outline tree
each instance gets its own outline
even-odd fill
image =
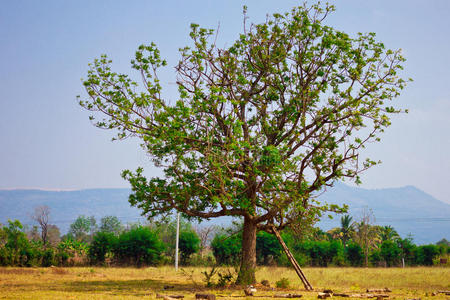
[[[203,259],[204,252],[211,240],[211,236],[213,233],[218,231],[218,227],[214,225],[209,225],[211,226],[196,226],[195,230],[200,240],[200,254]]]
[[[47,231],[48,243],[53,246],[57,246],[57,245],[61,240],[61,234],[59,229],[56,225],[50,224],[48,227]]]
[[[238,234],[229,235],[222,233],[217,233],[213,239],[211,243],[211,247],[217,264],[222,265],[234,265],[238,259],[239,255],[241,254],[242,244],[242,234],[236,235]]]
[[[88,96],[79,105],[95,113],[90,117],[98,128],[118,130],[117,139],[137,136],[157,167],[163,168],[165,176],[147,179],[140,167],[134,172],[127,170],[121,174],[132,186],[129,202],[150,217],[176,210],[191,218],[206,219],[224,216],[238,216],[244,219],[241,265],[237,283],[255,283],[256,251],[256,233],[261,230],[271,232],[273,225],[279,230],[294,225],[302,231],[314,222],[326,211],[342,211],[336,206],[319,203],[315,198],[318,193],[338,179],[351,178],[359,182],[359,174],[377,163],[369,159],[364,160],[358,155],[367,143],[379,140],[379,134],[390,125],[390,114],[401,112],[385,103],[398,96],[406,82],[397,75],[404,60],[399,51],[385,50],[383,44],[376,41],[374,33],[358,34],[355,38],[321,23],[335,7],[315,5],[308,8],[306,4],[285,14],[274,14],[261,24],[247,24],[244,7],[244,33],[228,48],[216,46],[215,31],[191,24],[192,46],[180,49],[181,59],[176,67],[179,98],[175,101],[164,100],[157,70],[167,65],[154,43],[140,46],[131,65],[142,78],[141,86],[127,75],[113,72],[110,59],[105,55],[93,62],[84,83]]]
[[[118,238],[114,234],[113,232],[103,231],[98,231],[93,237],[93,239],[89,247],[88,254],[91,263],[98,264],[103,264],[108,253],[112,252],[115,247],[117,247],[117,242]]]
[[[402,239],[400,238],[396,240],[397,245],[401,250],[402,259],[404,260],[406,264],[413,265],[415,264],[415,259],[416,245],[413,244],[412,239],[411,237],[406,237],[408,238]]]
[[[189,258],[192,254],[197,252],[200,248],[200,240],[198,236],[194,230],[189,230],[191,231],[181,231],[180,234],[179,240],[179,244],[181,255],[181,262],[182,264],[186,264]]]
[[[95,232],[97,227],[96,225],[96,221],[94,217],[95,216],[87,217],[83,215],[80,215],[70,226],[68,234],[72,236],[75,239],[79,241],[86,241],[90,239],[90,235],[91,235]]]
[[[361,217],[360,222],[355,223],[356,230],[354,235],[355,237],[355,241],[360,245],[363,250],[365,259],[365,266],[368,267],[369,263],[369,255],[370,251],[378,245],[381,241],[379,239],[379,234],[378,227],[372,225],[374,219],[373,212],[365,207],[361,213]]]
[[[270,264],[276,260],[281,256],[282,252],[282,248],[275,236],[270,234],[266,232],[258,232],[256,240],[256,251],[257,261],[262,264]]]
[[[349,215],[345,215],[341,217],[341,226],[340,230],[341,234],[341,239],[344,246],[346,246],[347,242],[351,237],[354,231],[354,223],[352,223],[352,217]]]
[[[148,228],[139,226],[121,234],[118,239],[116,246],[113,251],[116,258],[121,262],[134,264],[138,267],[145,265],[154,265],[160,261],[164,246],[155,232],[153,232]]]
[[[102,232],[106,232],[113,233],[117,235],[121,231],[122,227],[122,225],[119,219],[115,216],[106,216],[102,218],[101,218],[99,231],[100,230]]]
[[[390,267],[394,265],[396,263],[398,263],[401,258],[402,251],[401,250],[395,242],[391,240],[384,240],[381,245],[380,250],[380,254],[386,263],[387,266]]]
[[[353,266],[361,266],[364,258],[364,255],[363,250],[360,245],[357,244],[353,242],[350,242],[345,249],[345,251],[346,257],[349,263]]]
[[[159,237],[165,245],[165,254],[170,257],[175,257],[176,233],[176,228],[177,222],[175,218],[172,219],[162,220],[149,224],[149,228],[153,231],[157,233]],[[180,218],[180,243],[181,241],[181,237],[184,233],[189,232],[193,232],[192,224],[184,218]]]
[[[399,234],[397,232],[392,226],[388,225],[389,226],[383,226],[379,228],[380,230],[380,237],[383,242],[386,241],[395,241],[400,238]]]
[[[46,205],[41,205],[43,206],[39,206],[35,207],[34,212],[32,216],[32,219],[36,221],[39,225],[41,229],[41,238],[44,245],[46,245],[48,241],[48,225],[50,212],[50,208]]]

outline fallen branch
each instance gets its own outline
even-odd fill
[[[277,298],[300,298],[303,296],[300,294],[292,294],[288,293],[290,294],[276,294],[272,297]]]
[[[361,298],[387,298],[390,296],[387,294],[363,294],[357,293],[353,294],[349,293],[334,293],[333,296],[342,297]]]
[[[213,294],[197,294],[195,295],[196,299],[200,299],[215,300],[216,298],[217,297]]]
[[[437,291],[437,293],[442,293],[446,295],[450,295],[450,291]]]
[[[366,292],[369,293],[377,293],[382,292],[380,293],[387,292],[392,292],[389,288],[386,288],[382,289],[367,289]]]
[[[181,299],[185,297],[182,295],[166,295],[156,294],[156,298],[164,298],[164,299],[168,297],[174,299]]]
[[[176,299],[180,299],[184,298],[184,295],[166,295],[156,294],[156,298],[162,298],[166,300]]]
[[[333,297],[331,296],[334,294],[330,293],[319,292],[318,294],[318,298],[321,299],[325,299],[329,297]]]

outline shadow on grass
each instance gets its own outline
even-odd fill
[[[167,293],[174,293],[179,292],[183,293],[202,291],[206,288],[199,285],[196,285],[192,283],[177,283],[161,280],[146,279],[144,280],[108,280],[86,281],[71,281],[65,282],[57,287],[55,288],[68,292],[85,292],[105,293],[103,292],[118,294],[146,294],[158,292],[166,294]],[[170,289],[164,289],[165,286],[170,286]]]

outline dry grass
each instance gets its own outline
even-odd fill
[[[176,273],[172,267],[144,268],[140,269],[130,268],[77,268],[0,268],[0,299],[135,299],[140,298],[155,299],[156,293],[169,294],[184,294],[186,299],[193,299],[196,292],[211,292],[218,295],[229,296],[243,295],[242,289],[238,288],[220,289],[206,289],[203,282],[204,276],[200,273],[206,268],[187,268],[182,272]],[[305,268],[304,272],[317,291],[326,288],[341,292],[363,292],[367,288],[381,288],[388,287],[393,290],[391,298],[404,299],[416,298],[427,299],[449,299],[443,295],[431,296],[432,291],[443,290],[450,290],[450,268],[430,268],[420,267],[403,269],[395,268],[388,269],[378,268],[374,269],[354,268]],[[269,281],[271,286],[275,286],[275,282],[281,278],[287,278],[291,283],[289,291],[302,293],[305,299],[317,299],[317,292],[303,292],[303,286],[292,269],[263,267],[258,269],[257,274],[258,281],[265,279]],[[270,298],[276,292],[266,289],[258,288],[258,295],[264,295]],[[175,287],[169,290],[162,289],[167,284]]]

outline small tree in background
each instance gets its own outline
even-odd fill
[[[46,245],[48,241],[48,229],[50,212],[50,208],[46,205],[41,205],[43,206],[39,206],[35,207],[34,212],[32,216],[32,219],[36,221],[39,225],[41,229],[41,238],[44,245]]]
[[[157,234],[146,227],[139,226],[121,234],[118,239],[117,244],[113,251],[118,261],[127,264],[132,264],[138,267],[146,265],[156,265],[160,260],[164,247]]]
[[[394,241],[390,240],[386,240],[381,243],[380,250],[380,254],[383,259],[388,267],[395,266],[393,265],[399,264],[401,257],[401,250]]]
[[[48,239],[48,243],[53,246],[57,246],[57,245],[61,240],[61,235],[60,230],[56,225],[50,224],[49,223],[47,233]]]
[[[191,230],[189,231],[181,231],[180,233],[179,242],[179,246],[181,254],[181,262],[182,264],[186,264],[190,256],[195,253],[199,251],[200,247],[200,240],[198,236],[195,231]]]
[[[94,217],[94,216],[89,217],[82,215],[80,215],[70,226],[69,230],[68,235],[74,238],[75,240],[80,241],[86,241],[84,242],[90,241],[93,233],[97,230],[96,221]]]
[[[100,224],[99,231],[104,232],[112,233],[118,235],[122,229],[122,225],[118,217],[114,216],[106,216],[102,218],[101,219]]]
[[[218,265],[234,265],[239,262],[239,258],[241,254],[242,244],[242,239],[241,234],[228,235],[224,233],[217,233],[213,239],[211,243],[211,247],[213,251],[214,256]]]
[[[196,226],[195,230],[200,240],[200,253],[202,258],[207,247],[211,240],[213,233],[218,231],[218,227],[214,225],[209,225],[211,226]]]
[[[118,248],[118,239],[113,232],[100,231],[94,234],[92,241],[89,247],[88,254],[90,262],[94,264],[101,264],[105,263],[105,259],[108,253],[112,253],[117,246]]]
[[[389,226],[383,226],[379,227],[379,235],[382,241],[395,241],[400,238],[399,234],[397,232],[392,226],[388,225]]]
[[[364,254],[363,250],[360,245],[357,244],[353,242],[351,242],[346,246],[345,250],[345,254],[348,261],[352,266],[361,266],[364,260]]]
[[[345,215],[341,217],[341,225],[340,229],[341,239],[344,246],[346,246],[348,241],[350,240],[354,233],[354,227],[353,218],[349,215]]]
[[[370,251],[377,247],[378,244],[380,243],[379,232],[377,227],[373,225],[375,219],[372,211],[365,208],[362,210],[361,215],[360,221],[355,223],[355,229],[354,238],[355,242],[359,244],[363,250],[364,254],[364,263],[367,268],[369,264]]]

